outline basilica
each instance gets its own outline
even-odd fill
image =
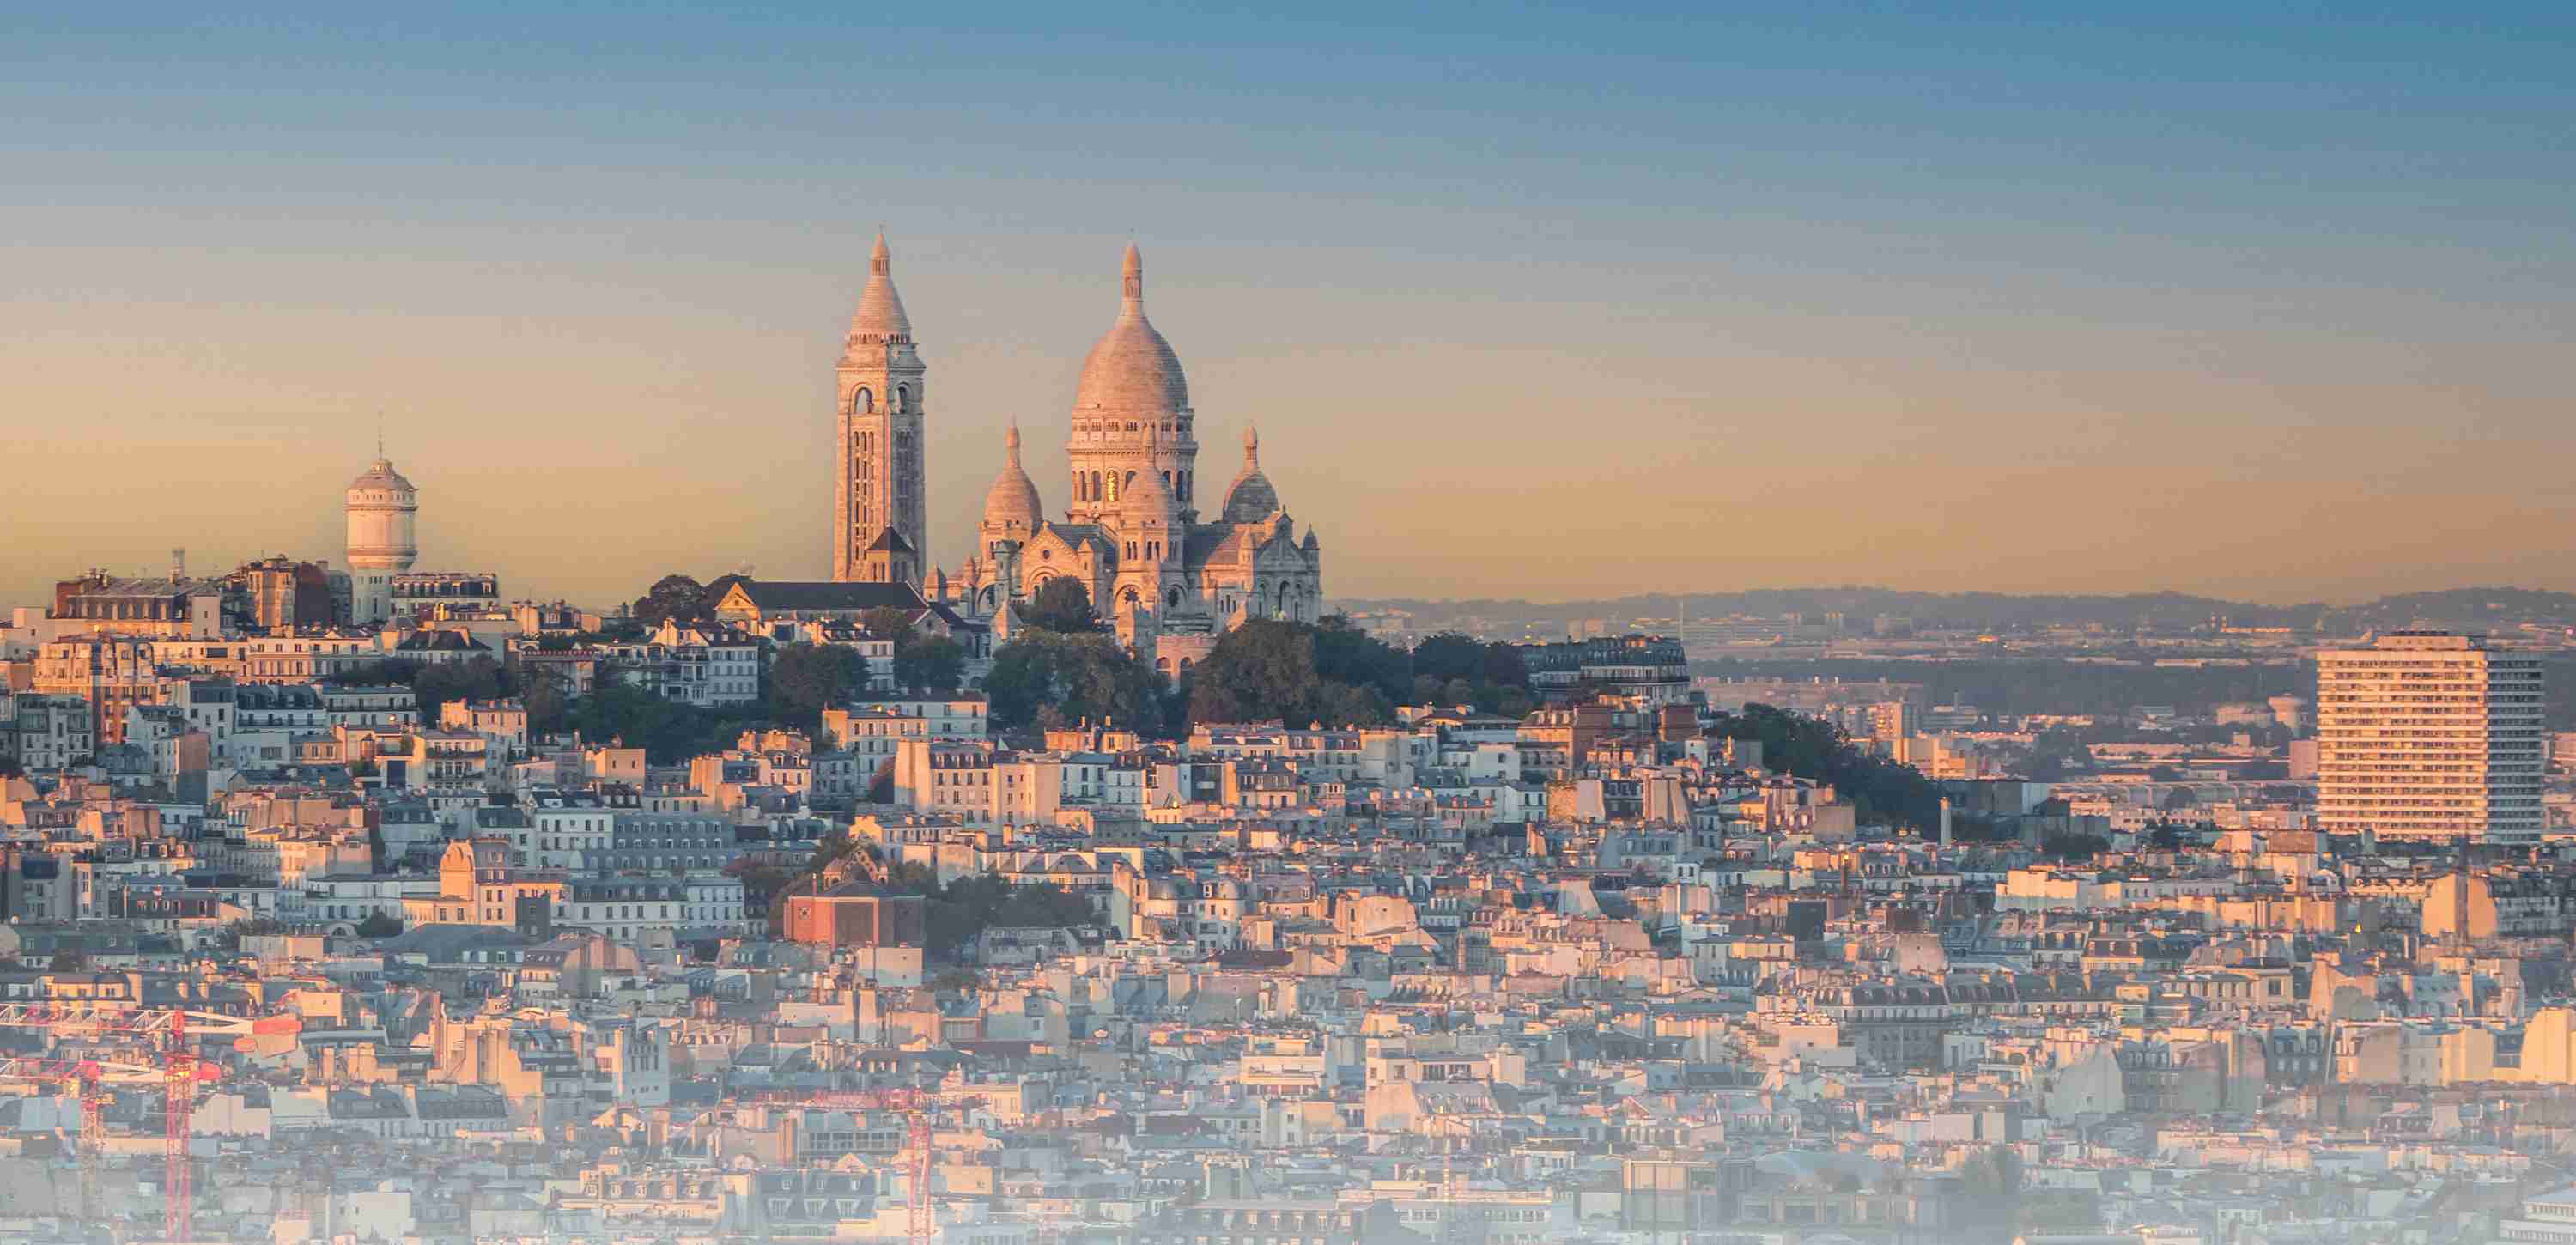
[[[839,370],[839,471],[836,578],[920,583],[923,597],[1006,639],[1019,624],[1008,606],[1058,578],[1079,582],[1124,641],[1160,669],[1175,675],[1206,656],[1221,633],[1251,618],[1315,621],[1322,604],[1320,543],[1311,526],[1301,534],[1259,463],[1257,432],[1244,430],[1242,463],[1210,512],[1201,509],[1196,420],[1180,360],[1146,315],[1142,258],[1132,244],[1124,256],[1121,312],[1086,358],[1070,411],[1063,515],[1051,520],[1022,459],[1022,441],[1015,423],[1004,436],[1004,464],[986,497],[975,554],[956,574],[924,568],[922,437],[926,379],[880,238]]]

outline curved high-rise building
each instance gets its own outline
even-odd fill
[[[395,470],[389,459],[380,455],[347,489],[345,502],[347,567],[351,579],[351,620],[363,624],[382,622],[391,617],[391,581],[394,576],[409,571],[417,559],[416,520],[419,499],[412,483]]]

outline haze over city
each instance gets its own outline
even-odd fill
[[[0,52],[0,265],[0,428],[29,470],[0,492],[0,590],[31,600],[67,570],[61,547],[127,575],[191,544],[205,565],[332,547],[342,484],[384,443],[425,497],[420,535],[437,566],[497,571],[519,591],[605,604],[669,571],[828,574],[830,366],[881,226],[934,384],[926,436],[932,564],[960,561],[1012,420],[1049,506],[1061,505],[1062,426],[1084,349],[1115,312],[1118,251],[1133,239],[1152,257],[1156,320],[1185,360],[1216,465],[1253,423],[1286,503],[1332,550],[1336,596],[1560,596],[1838,582],[2029,591],[2180,589],[2278,602],[2492,582],[2574,589],[2563,368],[2570,330],[2568,13],[2552,6],[2491,6],[2480,21],[2386,11],[2318,16],[2198,3],[2080,17],[2028,5],[1961,18],[1860,7],[1595,12],[1311,6],[1272,16],[1113,6],[1067,30],[1020,11],[866,18],[827,5],[744,13],[473,4],[377,15],[316,6],[252,16],[167,4],[22,16]]]
[[[1204,5],[140,4],[14,13],[0,33],[0,878],[0,1245],[2571,1245],[2576,1229],[2576,429],[2563,377],[2576,331],[2576,11],[2567,6],[1929,5]]]

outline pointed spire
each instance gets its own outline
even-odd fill
[[[1008,426],[1005,439],[1006,459],[1009,466],[1016,468],[1021,465],[1021,435],[1015,420]]]
[[[1142,316],[1144,309],[1144,283],[1140,251],[1131,240],[1125,251],[1122,266],[1123,288],[1123,311]]]
[[[881,231],[877,236],[871,251],[869,277],[864,287],[849,330],[848,343],[851,347],[911,342],[911,331],[908,319],[891,277],[890,251]]]
[[[1259,470],[1258,461],[1259,439],[1256,425],[1248,425],[1243,438],[1245,454],[1245,471],[1250,472]]]

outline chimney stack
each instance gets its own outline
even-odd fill
[[[170,577],[174,584],[185,581],[186,552],[184,547],[174,547],[171,552],[171,566]]]

